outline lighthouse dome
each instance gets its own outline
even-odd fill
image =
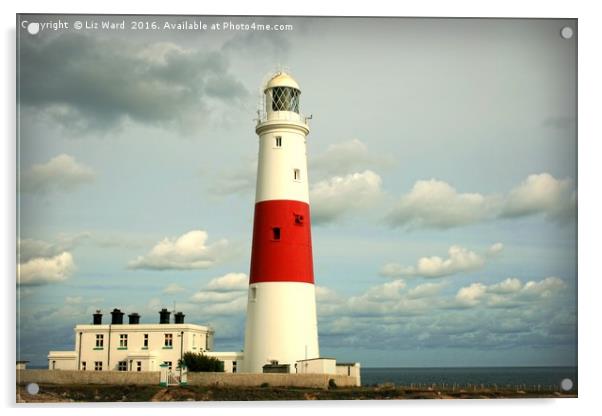
[[[265,87],[264,91],[272,88],[279,87],[288,87],[293,88],[297,90],[301,90],[298,84],[290,75],[285,72],[280,71],[275,74],[267,83]]]

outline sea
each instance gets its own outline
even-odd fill
[[[389,383],[405,386],[418,385],[456,385],[460,386],[483,385],[487,387],[502,386],[559,386],[562,380],[570,379],[573,385],[573,389],[577,389],[577,367],[468,367],[414,368],[379,368],[361,367],[361,385],[368,386]]]

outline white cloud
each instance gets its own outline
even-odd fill
[[[539,281],[529,281],[524,284],[517,278],[508,278],[501,282],[491,285],[487,285],[480,283],[474,283],[467,287],[463,287],[457,292],[456,299],[458,306],[475,306],[479,304],[483,304],[493,307],[514,307],[522,303],[530,303],[539,300],[544,300],[562,292],[566,287],[566,283],[561,279],[557,277],[547,277]]]
[[[490,216],[497,202],[497,196],[487,197],[477,193],[459,193],[450,185],[442,181],[432,179],[417,181],[410,192],[403,196],[387,217],[389,223],[395,226],[404,226],[411,228],[429,227],[446,229],[456,226],[469,224],[480,221]]]
[[[574,215],[576,205],[576,192],[573,188],[573,184],[570,179],[558,180],[547,173],[529,175],[519,186],[510,191],[506,199],[502,212],[502,216],[509,217],[518,217],[543,213],[549,220],[562,221]]]
[[[210,315],[229,315],[238,314],[246,310],[248,282],[248,276],[244,273],[227,273],[225,275],[211,279],[204,289],[197,292],[191,297],[191,301],[202,305],[205,314]]]
[[[373,205],[382,196],[381,185],[382,181],[379,175],[369,170],[359,173],[355,173],[342,176],[336,176],[329,179],[317,183],[310,189],[310,199],[312,210],[312,221],[317,224],[335,221],[350,211],[365,209]]]
[[[384,156],[378,156],[370,153],[366,145],[358,139],[354,139],[346,142],[333,144],[328,147],[326,151],[310,158],[309,162],[312,175],[319,176],[332,176],[343,175],[369,168],[377,168],[391,163],[392,158]]]
[[[574,216],[576,212],[576,194],[571,179],[558,180],[546,172],[538,175],[530,175],[525,181],[505,195],[472,193],[460,193],[446,182],[434,179],[417,181],[409,193],[403,195],[386,217],[390,225],[408,228],[433,228],[446,229],[454,227],[473,224],[492,219],[501,218],[518,217],[541,214],[548,220],[559,222],[564,221]]]
[[[415,287],[408,290],[407,294],[408,298],[412,299],[416,299],[430,297],[437,295],[443,287],[443,283],[433,283],[429,282],[427,283],[421,284]]]
[[[530,281],[525,284],[520,293],[525,296],[534,296],[549,297],[553,293],[566,287],[566,285],[563,280],[557,277],[548,277],[538,282],[534,281]]]
[[[182,235],[176,238],[166,238],[159,242],[144,256],[140,256],[128,264],[128,268],[137,269],[166,270],[204,269],[213,266],[229,245],[227,240],[223,239],[211,244],[207,244],[208,236],[207,232],[200,230],[193,230]]]
[[[519,279],[515,278],[507,278],[507,279],[497,284],[492,285],[487,288],[488,292],[493,293],[500,294],[504,294],[517,293],[523,287],[522,283]]]
[[[487,288],[484,284],[480,283],[474,283],[469,286],[459,289],[456,295],[456,300],[461,304],[468,306],[473,306],[478,303],[485,293]]]
[[[64,252],[53,257],[46,258],[42,257],[38,258],[34,258],[18,266],[18,283],[22,285],[36,285],[60,282],[67,280],[74,271],[75,267],[72,255],[68,252]]]
[[[445,259],[438,256],[423,257],[418,260],[416,266],[411,266],[405,267],[395,263],[388,263],[381,269],[380,274],[387,277],[415,276],[430,277],[441,277],[479,269],[485,265],[487,255],[497,254],[503,249],[503,245],[499,242],[490,247],[485,255],[481,255],[460,246],[456,245],[451,246],[448,251],[448,258]]]
[[[191,300],[195,302],[202,303],[214,303],[229,302],[237,298],[241,297],[241,294],[237,292],[229,292],[207,291],[199,291],[192,296]]]
[[[80,186],[94,181],[96,175],[94,171],[89,167],[79,163],[71,156],[66,154],[61,154],[42,164],[37,164],[24,171],[20,179],[20,190],[23,192],[44,192],[56,190],[57,191],[72,191]]]
[[[245,290],[248,288],[249,280],[247,274],[243,273],[228,273],[226,275],[212,279],[207,286],[208,289],[216,291],[230,291]]]
[[[34,258],[43,257],[53,257],[66,251],[70,251],[77,245],[86,239],[90,238],[91,234],[86,232],[71,235],[63,234],[59,235],[53,242],[50,242],[28,238],[19,239],[18,244],[18,249],[19,261],[22,263],[26,262]]]
[[[185,288],[175,283],[171,283],[163,289],[163,293],[168,294],[174,294],[179,293],[185,291]]]
[[[488,255],[493,256],[499,254],[504,249],[504,245],[501,243],[500,242],[493,244],[488,250]]]

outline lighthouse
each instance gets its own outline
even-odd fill
[[[264,365],[277,362],[294,373],[296,361],[318,358],[319,354],[312,252],[307,160],[307,137],[309,130],[306,120],[299,112],[301,91],[296,81],[287,73],[279,72],[270,78],[263,90],[263,107],[255,129],[259,139],[259,150],[251,261],[244,349],[244,368],[246,372],[261,373]]]

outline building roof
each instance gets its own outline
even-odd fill
[[[264,91],[271,88],[278,87],[291,87],[300,90],[300,88],[298,84],[290,75],[283,71],[279,71],[268,81],[265,87]]]
[[[194,330],[205,331],[210,333],[214,332],[213,328],[189,323],[179,324],[171,323],[167,324],[151,323],[143,323],[139,324],[103,324],[99,325],[89,324],[79,324],[75,326],[75,330],[95,331],[102,330],[109,330],[109,326],[112,331],[130,331],[128,330],[137,331],[167,331]]]

